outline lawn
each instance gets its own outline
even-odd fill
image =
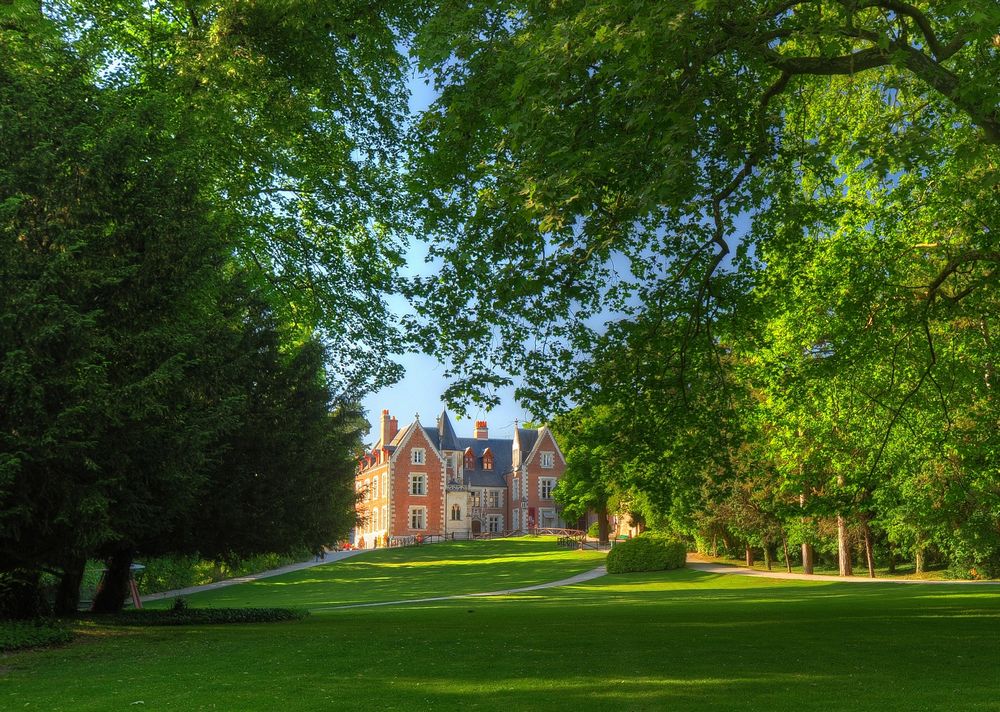
[[[313,567],[282,576],[264,579],[248,584],[217,589],[185,597],[192,606],[279,606],[315,609],[353,604],[416,599],[458,594],[508,590],[567,578],[603,565],[605,553],[589,550],[581,551],[557,547],[555,537],[525,537],[508,539],[451,542],[412,548],[377,549],[337,562]],[[170,599],[150,603],[150,607],[170,607]]]
[[[71,647],[8,656],[0,682],[0,709],[89,710],[139,709],[154,710],[421,710],[425,709],[526,710],[1000,710],[1000,587],[972,585],[906,585],[784,581],[684,571],[606,577],[573,586],[500,597],[321,611],[297,623],[173,629],[119,629],[93,626]],[[382,582],[378,597],[429,593],[425,572],[473,563],[432,564],[433,546],[409,552],[422,564],[396,570],[392,584]],[[327,579],[290,587],[322,603],[358,597],[312,591],[338,586]],[[286,603],[286,589],[272,588],[274,594]],[[554,567],[552,579],[562,578],[567,570]],[[445,561],[456,554],[441,547]],[[452,580],[438,571],[440,582]]]

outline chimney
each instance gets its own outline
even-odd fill
[[[476,439],[488,439],[487,421],[483,420],[477,420],[475,424],[474,437]]]
[[[390,443],[395,437],[399,431],[398,422],[397,418],[394,416],[390,418],[389,437]]]
[[[390,434],[391,422],[388,409],[383,409],[381,414],[380,431],[380,446],[384,447],[386,445],[392,440],[392,434]]]

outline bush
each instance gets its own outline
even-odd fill
[[[40,619],[33,621],[6,621],[0,622],[0,652],[7,652],[29,648],[54,646],[69,642],[73,638],[73,633],[63,625],[55,621],[47,619]]]
[[[175,602],[174,607],[166,610],[156,609],[129,609],[107,616],[94,616],[89,619],[108,624],[127,626],[164,626],[284,622],[301,620],[308,615],[308,611],[283,608],[189,608],[185,602],[179,604]]]
[[[615,545],[609,553],[606,562],[607,572],[613,574],[635,572],[657,571],[684,567],[686,561],[687,545],[683,542],[661,535],[646,533]]]
[[[599,522],[594,522],[588,527],[587,532],[587,536],[591,538],[595,538],[599,537]]]

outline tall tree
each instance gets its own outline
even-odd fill
[[[884,247],[896,262],[923,273],[911,292],[955,295],[979,288],[997,262],[994,234],[996,197],[992,187],[1000,135],[995,77],[1000,66],[995,44],[1000,14],[995,2],[865,2],[818,0],[791,3],[675,0],[624,5],[612,2],[439,4],[415,44],[422,63],[434,76],[441,95],[414,130],[413,194],[440,273],[413,285],[424,304],[426,342],[436,344],[458,378],[455,396],[508,382],[511,373],[543,374],[539,411],[554,410],[581,393],[562,376],[574,374],[602,329],[600,315],[619,314],[636,319],[668,299],[681,304],[694,324],[706,323],[732,309],[731,274],[741,274],[745,290],[765,267],[761,254],[796,253],[801,243],[856,205],[841,186],[879,186],[870,200],[873,233],[888,225],[920,225],[903,249]],[[488,358],[448,345],[467,340],[496,343]],[[521,396],[531,401],[541,385],[533,381]],[[853,284],[855,273],[840,271],[841,284]],[[959,211],[941,189],[969,208]]]

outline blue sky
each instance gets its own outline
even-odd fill
[[[371,446],[379,437],[379,422],[382,409],[386,408],[400,421],[400,428],[411,422],[418,412],[423,425],[432,425],[444,407],[441,397],[450,382],[444,377],[445,367],[432,357],[420,354],[408,354],[394,358],[406,368],[406,374],[401,382],[371,394],[362,401],[372,428],[365,441]],[[491,437],[512,438],[515,419],[524,422],[530,418],[514,401],[512,389],[500,393],[503,405],[489,411],[467,404],[468,416],[460,419],[455,412],[448,411],[459,437],[471,437],[475,420],[487,420]],[[433,88],[426,84],[423,77],[414,74],[410,82],[410,110],[414,113],[427,108],[436,96]],[[415,245],[409,256],[408,272],[418,272],[424,269],[422,245]],[[389,301],[398,312],[407,309],[405,299],[395,298]]]

